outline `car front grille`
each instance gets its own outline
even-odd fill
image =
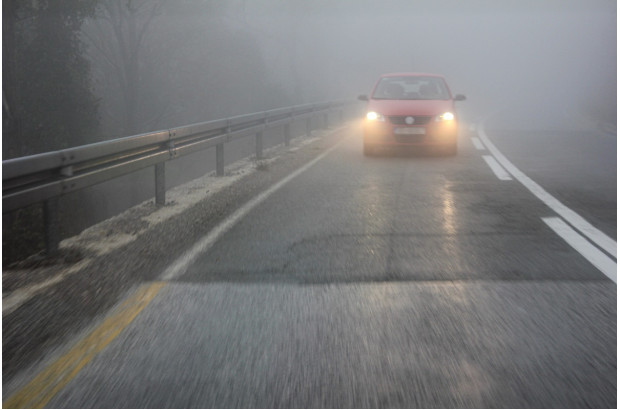
[[[410,116],[414,119],[414,123],[411,125],[424,125],[428,124],[431,118],[431,116]],[[395,125],[407,125],[406,120],[407,116],[390,116],[389,118],[391,123]]]

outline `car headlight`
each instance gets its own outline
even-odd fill
[[[436,117],[435,120],[437,122],[448,121],[452,121],[455,119],[455,115],[453,113],[449,112],[446,112]]]
[[[382,114],[376,113],[378,112],[370,111],[372,112],[368,112],[366,116],[367,120],[385,122],[385,116]]]

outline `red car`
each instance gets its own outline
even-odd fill
[[[453,96],[443,76],[435,74],[421,73],[395,73],[381,76],[374,88],[370,97],[360,94],[359,99],[368,102],[363,128],[363,137],[364,155],[370,155],[379,147],[437,147],[443,149],[448,155],[457,155],[457,145],[458,124],[454,102],[465,100],[465,96],[458,94]]]

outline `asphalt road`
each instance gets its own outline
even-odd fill
[[[159,290],[138,315],[55,394],[46,406],[76,408],[199,407],[616,407],[616,284],[541,219],[559,216],[517,180],[500,180],[482,158],[490,153],[473,147],[474,130],[462,132],[458,157],[407,155],[368,157],[362,155],[359,123],[338,131],[334,148],[285,184],[238,213],[227,216],[217,235],[176,264],[182,269],[160,271],[168,279],[155,281]],[[486,123],[486,134],[516,166],[600,230],[616,239],[615,165],[615,138],[583,135],[573,130],[530,130],[504,125],[499,115]]]

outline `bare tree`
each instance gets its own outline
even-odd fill
[[[90,59],[98,62],[97,79],[101,88],[109,93],[117,93],[121,96],[120,107],[115,104],[113,116],[119,116],[118,120],[122,125],[122,131],[126,136],[140,132],[143,127],[139,120],[141,105],[141,94],[144,88],[141,73],[142,67],[149,64],[143,60],[143,53],[148,31],[156,17],[160,15],[160,11],[162,4],[162,0],[123,0],[121,1],[106,1],[100,2],[97,12],[97,18],[90,21],[84,32],[90,46]]]

